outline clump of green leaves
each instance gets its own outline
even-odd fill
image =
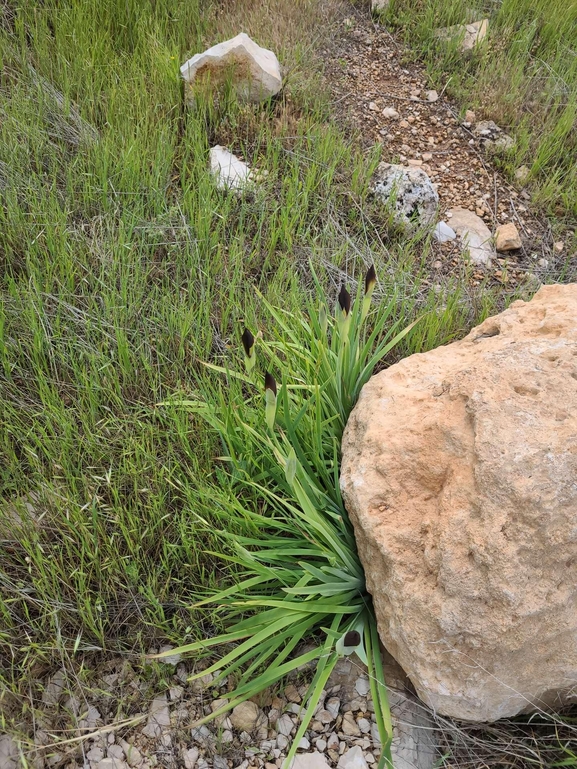
[[[206,597],[200,604],[216,604],[224,614],[227,633],[178,648],[179,653],[201,652],[231,644],[231,650],[199,675],[219,671],[214,683],[234,674],[238,682],[227,705],[203,720],[208,721],[267,688],[307,663],[316,660],[316,671],[308,691],[299,728],[286,761],[288,767],[312,717],[322,691],[339,657],[354,653],[368,666],[372,697],[382,745],[380,767],[392,766],[390,749],[392,729],[375,618],[352,528],[339,489],[340,444],[344,427],[361,390],[379,361],[409,332],[392,321],[395,298],[370,310],[376,275],[372,266],[366,275],[365,286],[354,299],[343,285],[332,317],[325,296],[315,275],[320,307],[310,303],[302,318],[272,307],[262,298],[278,330],[269,340],[246,329],[243,334],[244,370],[235,371],[207,363],[225,379],[215,389],[211,401],[172,401],[199,413],[220,433],[229,470],[225,484],[216,486],[210,500],[211,513],[224,522],[220,536],[227,553],[217,553],[234,564],[239,571],[234,585]],[[303,640],[313,638],[318,642],[314,649],[302,652]],[[264,372],[264,403],[261,391]]]

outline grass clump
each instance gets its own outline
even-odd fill
[[[201,652],[232,643],[234,648],[198,676],[219,671],[214,684],[234,673],[239,678],[228,704],[204,720],[212,719],[281,680],[285,676],[308,662],[317,661],[302,721],[287,759],[289,765],[312,717],[320,695],[340,655],[355,652],[368,666],[370,683],[383,749],[379,766],[393,766],[390,751],[392,727],[383,674],[380,645],[371,599],[366,589],[363,569],[358,557],[353,530],[339,490],[340,447],[343,430],[362,387],[383,357],[409,333],[410,325],[399,331],[399,322],[392,321],[396,300],[382,303],[369,315],[371,298],[376,282],[374,266],[366,274],[364,293],[358,290],[354,302],[344,284],[341,288],[333,319],[318,280],[315,285],[320,307],[309,301],[305,317],[265,304],[278,331],[268,340],[269,330],[257,341],[247,328],[243,334],[245,372],[210,365],[226,378],[206,401],[172,400],[172,406],[184,407],[204,417],[221,436],[228,471],[215,487],[204,491],[200,504],[215,511],[222,528],[218,535],[225,549],[217,552],[219,560],[228,560],[239,570],[231,587],[214,591],[202,602],[220,606],[225,633],[180,647],[177,652]],[[315,649],[298,652],[308,637],[317,637]],[[214,526],[214,511],[211,520],[198,521],[204,527]],[[264,369],[264,404],[260,389]],[[271,371],[281,372],[279,385]]]

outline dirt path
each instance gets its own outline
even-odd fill
[[[371,19],[368,11],[351,9],[350,15],[343,21],[343,33],[336,44],[320,52],[326,59],[326,80],[332,94],[335,112],[358,131],[365,147],[381,143],[383,160],[422,168],[437,187],[440,201],[439,218],[445,219],[448,209],[461,205],[480,216],[493,233],[498,225],[514,221],[521,236],[522,247],[519,251],[500,254],[490,271],[478,270],[469,278],[474,286],[489,277],[510,288],[527,279],[535,281],[555,272],[565,261],[565,255],[555,251],[552,235],[546,223],[529,210],[529,193],[509,183],[486,154],[473,134],[471,120],[490,119],[490,115],[467,115],[468,123],[440,90],[435,101],[429,101],[427,78],[424,68],[416,62],[407,63],[407,49],[385,29]],[[456,242],[433,245],[431,268],[440,274],[452,272],[464,263]]]

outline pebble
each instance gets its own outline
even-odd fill
[[[42,703],[49,706],[56,706],[59,702],[63,694],[66,681],[66,672],[62,669],[54,674],[49,680],[42,694]]]
[[[98,747],[92,747],[86,754],[86,758],[91,762],[97,762],[101,761],[104,757],[104,753],[102,749]]]
[[[298,744],[298,749],[303,750],[308,750],[310,747],[310,742],[306,737],[302,737]]]
[[[264,716],[255,702],[247,701],[236,706],[232,711],[229,717],[234,728],[240,731],[252,732],[257,726],[261,720],[264,720]]]
[[[222,756],[215,755],[213,758],[213,769],[228,769],[228,759]]]
[[[118,742],[124,751],[126,758],[127,763],[132,767],[138,767],[143,762],[143,758],[139,750],[135,746],[130,744],[125,740],[122,739]]]
[[[430,90],[426,92],[427,101],[433,103],[439,100],[439,96],[436,90]]]
[[[357,722],[358,726],[362,734],[367,734],[370,732],[371,726],[371,722],[365,718],[360,718]]]
[[[337,713],[338,715],[338,709],[336,714],[333,714],[332,710],[324,709],[319,711],[316,715],[315,720],[323,724],[328,724],[335,720]]]
[[[370,684],[368,678],[363,676],[358,678],[355,684],[355,688],[358,694],[362,697],[366,697],[370,690]]]
[[[321,752],[321,753],[325,751],[327,747],[327,743],[324,739],[320,738],[316,740],[315,745],[317,751]]]
[[[311,753],[297,754],[291,766],[291,769],[329,769],[329,766],[324,755],[315,751]]]
[[[148,721],[142,732],[146,737],[153,738],[158,738],[162,732],[162,727],[170,726],[170,714],[167,699],[163,696],[155,698],[152,702],[150,707]]]
[[[107,753],[108,757],[117,758],[115,759],[124,760],[125,754],[123,748],[119,745],[113,744],[108,747]]]
[[[563,241],[559,241],[554,243],[554,251],[558,253],[562,253],[564,249],[564,245],[565,245]]]
[[[289,743],[289,741],[288,737],[283,734],[279,734],[276,739],[276,744],[279,749],[282,750],[286,749]]]
[[[376,103],[374,102],[370,102],[369,105],[369,110],[374,111],[378,111],[378,107]]]
[[[108,757],[103,759],[96,764],[96,769],[127,769],[127,764],[123,760],[115,758],[110,758]]]
[[[437,242],[444,243],[456,239],[456,234],[452,228],[447,224],[443,220],[437,223],[433,232],[433,237]]]
[[[397,119],[399,118],[399,114],[397,110],[395,108],[391,107],[386,107],[382,112],[383,116],[388,119]]]
[[[280,735],[289,736],[293,732],[294,725],[292,720],[288,714],[283,714],[277,721],[275,726],[276,730]]]
[[[332,732],[328,737],[327,742],[327,750],[337,750],[338,752],[339,746],[339,739],[336,733]]]
[[[345,713],[341,727],[344,734],[348,736],[360,736],[361,732],[351,712]]]
[[[335,719],[339,712],[341,701],[340,703],[340,699],[333,697],[326,701],[325,706],[325,710],[329,712]]]
[[[212,732],[204,725],[199,726],[191,728],[191,737],[193,741],[198,743],[202,745],[206,745],[211,743],[214,739]]]
[[[176,686],[169,689],[169,697],[171,701],[175,701],[181,698],[184,692],[183,686]]]
[[[181,654],[177,653],[176,654],[167,656],[161,659],[160,662],[174,666],[178,665],[181,660]],[[165,645],[160,647],[159,653],[171,652],[174,647],[170,645]]]
[[[340,758],[337,765],[337,769],[368,769],[366,761],[361,748],[357,746],[355,746],[346,751]]]
[[[295,686],[291,684],[286,687],[284,692],[286,697],[289,702],[296,703],[300,703],[302,700],[302,698]]]

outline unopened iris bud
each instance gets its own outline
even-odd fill
[[[265,375],[265,419],[270,431],[274,428],[276,414],[277,396],[277,385],[273,376],[268,371]]]
[[[350,311],[351,303],[351,298],[350,294],[344,285],[341,286],[340,292],[338,298],[339,305],[345,319],[347,317]]]
[[[361,323],[365,319],[369,312],[372,295],[377,281],[374,265],[372,265],[367,272],[365,278],[365,295],[363,299],[361,313]]]
[[[242,337],[242,342],[245,354],[245,366],[247,371],[250,372],[254,367],[256,362],[256,358],[254,350],[255,338],[249,329],[245,328]]]

